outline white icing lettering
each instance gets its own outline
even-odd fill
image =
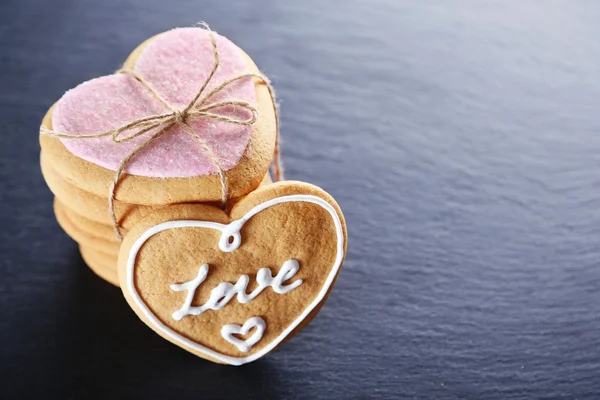
[[[169,287],[174,291],[179,291],[188,290],[184,303],[181,308],[172,314],[173,319],[179,320],[188,315],[199,315],[208,310],[219,310],[225,306],[236,295],[239,303],[246,304],[258,296],[265,289],[270,286],[277,294],[284,294],[296,288],[302,284],[302,280],[298,279],[286,285],[283,283],[294,277],[299,269],[299,263],[295,260],[291,259],[284,262],[278,274],[273,278],[272,271],[268,268],[261,268],[257,273],[256,278],[258,285],[251,293],[247,293],[247,286],[249,282],[249,275],[241,275],[235,285],[228,282],[222,282],[213,289],[208,300],[201,306],[191,306],[194,297],[197,289],[206,278],[208,271],[208,264],[203,264],[199,269],[198,275],[193,280],[180,284],[173,284]]]
[[[203,264],[199,269],[197,277],[192,280],[182,284],[174,284],[169,287],[174,291],[179,291],[188,290],[182,309],[189,309],[193,300],[194,295],[196,290],[199,286],[206,278],[208,271],[208,264]],[[173,315],[173,319],[180,320],[184,315],[180,315],[180,311],[176,311]]]

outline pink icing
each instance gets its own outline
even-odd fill
[[[142,117],[168,112],[164,105],[154,98],[139,82],[127,75],[115,74],[94,79],[83,83],[66,93],[57,103],[53,113],[53,129],[58,132],[74,135],[90,134],[110,130]],[[144,49],[137,61],[135,71],[145,78],[164,99],[175,108],[184,108],[194,97],[213,67],[213,56],[211,43],[206,30],[199,28],[180,28],[161,34]],[[125,171],[130,174],[153,177],[187,177],[216,173],[216,168],[194,138],[176,125],[139,153],[127,164]],[[220,161],[221,167],[225,170],[235,167],[243,154],[252,132],[252,126],[238,125],[206,118],[191,118],[188,123],[206,142]],[[114,143],[110,137],[90,139],[61,139],[66,148],[80,158],[114,171],[129,152],[148,137],[149,133],[128,142]],[[248,65],[238,49],[228,39],[215,34],[220,58],[220,64],[205,93],[227,78],[249,71]],[[229,98],[256,103],[254,85],[251,78],[245,78],[232,84],[211,98],[211,102]],[[249,117],[249,111],[229,106],[211,111],[243,120]],[[132,130],[122,135],[136,133]]]

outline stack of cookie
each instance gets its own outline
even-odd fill
[[[275,181],[279,180],[278,121],[272,87],[249,57],[229,40],[204,28],[175,29],[147,40],[132,53],[118,73],[88,81],[67,92],[49,110],[40,127],[41,164],[44,177],[55,196],[54,208],[59,225],[78,243],[83,259],[96,274],[121,288],[124,297],[143,322],[167,340],[199,356],[220,363],[239,365],[254,361],[278,347],[305,326],[319,312],[337,278],[346,254],[347,233],[343,215],[335,200],[323,190],[307,183],[290,181],[271,184],[267,173],[272,162]]]
[[[163,33],[144,42],[128,57],[121,72],[88,81],[67,92],[48,112],[43,121],[40,135],[42,172],[48,185],[55,196],[54,207],[57,220],[66,233],[78,243],[83,259],[94,272],[117,286],[117,258],[123,236],[144,218],[159,208],[178,203],[229,204],[270,181],[268,170],[276,150],[277,118],[271,89],[250,58],[228,39],[201,28],[182,28]]]

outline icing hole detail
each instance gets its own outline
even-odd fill
[[[221,236],[219,242],[219,247],[221,251],[226,252],[232,252],[238,249],[241,244],[241,236],[240,231],[245,221],[240,220],[236,220],[222,228],[221,232]]]

